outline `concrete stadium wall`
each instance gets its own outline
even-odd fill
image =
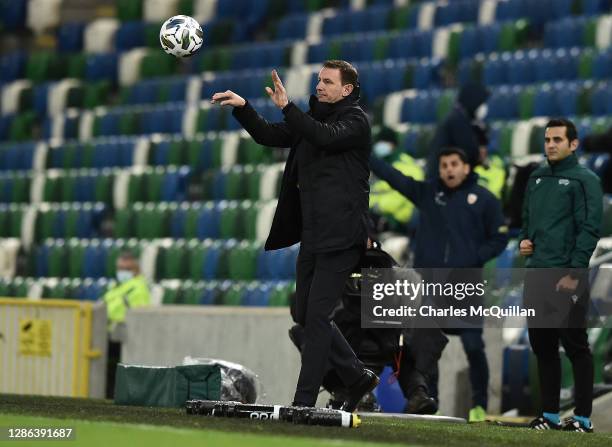
[[[299,371],[300,359],[297,351],[287,336],[287,331],[293,325],[287,308],[253,308],[218,306],[164,306],[135,309],[128,311],[126,322],[127,331],[121,358],[123,363],[151,366],[167,366],[180,365],[185,356],[217,358],[242,364],[257,373],[266,393],[260,401],[268,403],[291,404]],[[465,372],[467,361],[458,337],[451,337],[450,343],[444,353],[440,366],[440,397],[443,414],[465,416],[470,404],[470,389]],[[491,374],[489,411],[494,412],[499,411],[499,400],[501,385],[501,331],[486,329],[485,334]],[[317,403],[323,404],[325,399],[321,397]]]

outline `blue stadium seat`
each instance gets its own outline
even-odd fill
[[[418,41],[416,37],[416,33],[412,30],[407,32],[403,32],[397,36],[391,38],[389,42],[388,57],[392,59],[405,58],[415,58],[419,57]]]
[[[122,165],[120,162],[119,147],[114,141],[112,142],[99,143],[94,146],[92,161],[92,167],[101,169],[102,168],[118,166]]]
[[[591,95],[591,111],[592,115],[604,115],[608,114],[612,112],[612,105],[609,104],[612,99],[612,95],[611,88],[612,84],[606,83],[600,83],[593,88]]]
[[[8,82],[18,79],[23,78],[25,73],[25,66],[27,57],[25,52],[17,51],[5,55],[0,58],[0,80]]]
[[[441,64],[438,59],[432,59],[428,61],[423,61],[416,65],[413,77],[413,87],[419,89],[428,89],[439,81],[439,71]]]
[[[86,61],[85,78],[89,81],[95,81],[110,80],[114,83],[117,79],[117,53],[108,53],[106,54],[95,54],[88,56]]]
[[[187,213],[187,208],[183,206],[179,206],[170,213],[170,236],[175,239],[185,238],[185,228]]]
[[[210,203],[207,203],[199,213],[197,221],[197,235],[198,239],[205,239],[210,238],[215,239],[219,237],[220,227],[220,212],[217,206]]]
[[[584,14],[589,15],[598,15],[604,13],[609,13],[612,8],[612,2],[609,0],[582,0],[582,9]]]
[[[24,28],[26,23],[28,0],[11,0],[9,1],[2,2],[2,8],[0,11],[2,12],[1,21],[3,25],[7,30],[14,31],[20,30]]]
[[[533,112],[534,116],[555,116],[559,114],[555,90],[548,84],[546,84],[536,91],[534,99]]]
[[[191,172],[188,167],[182,167],[178,169],[172,169],[165,173],[162,181],[161,198],[162,201],[172,202],[177,201],[183,201],[186,199],[186,195],[188,180]]]
[[[323,21],[321,32],[323,36],[331,36],[335,35],[344,34],[348,32],[348,17],[346,11],[341,11],[335,15],[330,17],[326,17]]]
[[[528,1],[524,0],[507,0],[509,1],[498,2],[496,6],[495,13],[495,18],[496,22],[503,21],[511,20],[515,20],[527,16],[527,5]]]
[[[612,50],[608,49],[607,51],[603,51],[598,53],[595,57],[593,63],[593,77],[597,79],[605,79],[612,78]]]
[[[328,57],[330,49],[330,40],[323,40],[325,41],[315,44],[309,45],[308,49],[307,62],[310,64],[315,63],[319,63],[325,61]]]
[[[173,102],[185,102],[186,98],[188,79],[186,78],[175,78],[167,81],[168,93],[168,101]]]
[[[33,91],[33,107],[35,111],[39,117],[43,117],[47,116],[48,108],[48,97],[50,88],[56,83],[49,82],[40,84],[34,86]]]
[[[57,31],[58,45],[59,52],[78,52],[83,50],[83,35],[85,24],[77,22],[68,23],[62,24]]]
[[[75,187],[75,197],[76,201],[81,202],[93,202],[95,199],[95,185],[97,176],[92,174],[87,175],[83,175],[76,178]]]
[[[469,26],[464,29],[460,36],[459,49],[459,53],[461,60],[475,55],[478,53],[480,46],[480,32],[478,28],[474,26]]]
[[[517,87],[511,87],[503,86],[496,89],[492,89],[492,93],[487,102],[488,106],[488,117],[493,120],[506,120],[515,119],[518,115],[518,97],[521,90]]]
[[[127,50],[132,48],[145,46],[145,35],[146,23],[139,21],[131,21],[129,22],[123,22],[115,32],[115,48],[118,50]]]
[[[556,96],[557,108],[560,116],[575,116],[578,112],[578,104],[580,93],[580,88],[576,83],[559,81],[554,85]]]
[[[506,65],[508,82],[512,84],[526,84],[533,83],[535,76],[533,68],[533,59],[520,50],[519,52],[514,53],[512,58],[508,60]]]
[[[254,285],[248,286],[243,296],[243,300],[242,305],[249,306],[268,306],[270,298],[271,293],[273,289],[270,283],[257,283]]]
[[[302,39],[306,37],[306,29],[309,18],[309,14],[294,14],[285,16],[280,20],[277,26],[276,39],[280,40],[289,39]]]
[[[498,49],[501,30],[502,25],[499,23],[493,23],[493,24],[477,28],[479,36],[477,41],[478,45],[478,52],[491,53]]]
[[[203,279],[210,280],[217,278],[218,268],[223,249],[218,241],[209,246],[206,252],[205,259],[203,267]]]
[[[483,82],[487,85],[498,85],[507,83],[507,63],[496,55],[486,60],[486,61],[483,67]]]
[[[89,243],[84,251],[83,265],[82,276],[89,278],[101,278],[105,276],[105,271],[107,251],[106,247],[102,245]]]
[[[33,259],[35,263],[34,268],[34,275],[38,277],[47,277],[48,275],[49,256],[50,248],[47,244],[43,245],[39,245],[34,247],[34,251],[35,255]]]

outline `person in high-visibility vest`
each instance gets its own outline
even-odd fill
[[[125,321],[127,309],[151,305],[151,301],[149,288],[145,279],[141,273],[138,259],[132,252],[126,251],[120,254],[116,262],[116,275],[118,283],[107,291],[102,299],[106,303],[107,309],[109,337],[108,344],[106,398],[113,398],[116,368],[121,358],[121,341],[120,329]]]
[[[150,294],[146,279],[141,275],[138,259],[130,252],[122,252],[118,258],[116,266],[118,283],[112,288],[107,291],[103,298],[107,306],[107,313],[109,324],[109,330],[113,330],[117,324],[124,321],[127,309],[150,305]]]
[[[496,198],[501,200],[504,188],[506,177],[506,169],[503,161],[498,155],[490,155],[488,149],[489,139],[487,126],[482,122],[476,121],[472,123],[472,128],[478,140],[480,157],[479,163],[473,170],[479,175],[478,184],[484,187],[494,194]]]
[[[371,185],[370,196],[370,212],[376,223],[377,231],[392,231],[405,234],[409,223],[414,214],[414,206],[412,202],[393,188],[384,180],[377,180]],[[376,156],[384,160],[405,175],[418,180],[424,180],[424,171],[411,156],[398,149],[398,136],[393,129],[383,126],[376,136],[373,151]]]

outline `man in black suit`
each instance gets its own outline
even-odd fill
[[[276,106],[283,110],[284,121],[271,123],[261,117],[247,101],[232,91],[214,93],[211,102],[233,106],[233,115],[258,143],[266,146],[290,148],[276,210],[269,236],[265,245],[266,250],[278,249],[301,242],[297,265],[296,296],[296,322],[304,327],[304,342],[302,346],[302,364],[293,402],[296,406],[314,406],[327,366],[335,368],[350,393],[342,408],[352,412],[362,396],[373,389],[379,381],[376,375],[363,366],[331,319],[332,312],[339,301],[346,281],[359,262],[368,242],[366,226],[369,200],[369,158],[371,143],[371,128],[366,113],[358,106],[359,94],[358,73],[352,65],[344,61],[334,60],[325,62],[319,74],[316,92],[310,99],[308,112],[304,112],[288,99],[285,89],[276,71],[271,71],[274,88],[266,87],[266,91]]]

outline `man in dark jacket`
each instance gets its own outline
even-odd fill
[[[593,387],[593,363],[586,327],[586,314],[589,302],[588,267],[590,258],[597,244],[602,220],[602,191],[599,178],[590,170],[579,165],[575,152],[579,144],[576,126],[567,119],[556,119],[548,122],[545,133],[545,151],[548,163],[532,172],[526,187],[519,249],[520,254],[527,257],[524,290],[525,305],[535,309],[536,317],[528,320],[530,344],[537,358],[543,414],[532,421],[531,427],[539,430],[560,429],[582,432],[592,432],[591,416]],[[572,365],[575,385],[575,415],[561,424],[559,416],[561,376],[559,342],[560,340]],[[554,320],[555,315],[560,315],[561,319]]]
[[[367,243],[368,184],[369,172],[368,161],[371,143],[371,128],[366,114],[359,106],[358,72],[346,61],[326,61],[320,71],[316,92],[310,99],[310,111],[304,112],[288,99],[285,89],[276,71],[272,71],[273,89],[267,87],[266,91],[276,106],[283,110],[284,121],[272,124],[260,116],[247,101],[231,91],[215,93],[211,101],[233,106],[233,115],[258,143],[267,146],[291,148],[284,172],[277,208],[265,247],[269,251],[301,242],[297,265],[296,296],[296,322],[304,327],[304,344],[302,348],[302,364],[293,405],[314,407],[328,362],[336,369],[350,392],[343,409],[353,411],[361,397],[377,385],[379,379],[360,362],[330,317],[341,296],[346,281],[359,262]]]
[[[482,114],[477,112],[484,104],[489,96],[489,92],[482,84],[474,82],[468,82],[460,89],[457,100],[449,114],[437,128],[430,146],[427,167],[427,179],[434,179],[438,178],[438,157],[441,150],[450,147],[458,147],[464,151],[473,170],[479,163],[480,154],[478,138],[472,127],[472,122]]]
[[[414,267],[420,269],[482,268],[486,262],[504,251],[508,238],[500,203],[491,192],[477,184],[477,177],[472,171],[465,154],[461,149],[447,148],[439,153],[439,175],[436,180],[418,181],[403,174],[379,159],[371,158],[372,171],[413,202],[420,212],[420,220],[416,235]],[[473,407],[470,413],[470,421],[484,420],[488,397],[488,368],[481,327],[449,331],[460,336],[470,367]],[[423,371],[424,375],[429,376],[430,394],[437,397],[437,367],[432,371]],[[423,354],[438,359],[445,344],[441,343],[439,353],[428,352]]]

